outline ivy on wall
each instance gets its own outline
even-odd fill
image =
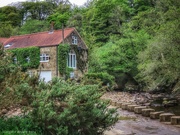
[[[83,73],[87,65],[87,61],[84,59],[84,55],[82,55],[86,52],[84,51],[88,51],[81,48],[79,50],[77,46],[71,46],[73,50],[74,50],[76,54],[77,64],[77,68]]]
[[[58,47],[58,66],[60,74],[64,76],[68,77],[71,71],[72,73],[73,69],[74,68],[68,68],[67,65],[67,60],[70,49],[74,50],[76,55],[77,64],[77,68],[82,72],[84,72],[85,67],[86,69],[87,62],[84,58],[84,57],[83,53],[87,50],[81,49],[83,48],[79,49],[78,48],[77,46],[72,46],[74,45],[70,46],[69,44],[63,44],[65,45],[60,44]]]
[[[70,48],[70,45],[66,44],[60,44],[58,47],[58,65],[59,73],[62,75],[66,75],[67,69],[67,59]]]
[[[24,71],[28,69],[34,68],[38,68],[38,67],[40,63],[40,48],[38,47],[29,47],[27,48],[19,48],[10,50],[13,54],[13,62],[15,58],[16,60],[17,58],[17,64],[21,65],[23,71]]]

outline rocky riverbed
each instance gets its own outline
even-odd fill
[[[114,92],[109,92],[105,93],[102,97],[104,99],[108,99],[112,101],[127,103],[133,103],[133,104],[149,106],[159,111],[162,110],[174,113],[177,115],[180,115],[180,96],[178,95],[173,95],[162,93],[158,94],[142,93],[133,93],[133,94],[126,92],[116,92],[112,91]]]
[[[160,122],[158,121],[160,120],[153,120],[147,117],[143,117],[142,115],[136,114],[132,112],[129,112],[120,108],[118,108],[119,120],[113,127],[111,130],[105,132],[104,135],[151,135],[180,135],[180,128],[172,125],[167,125]],[[163,104],[163,99],[165,98],[169,99],[173,99],[173,100],[177,99],[176,101],[178,104],[178,97],[172,97],[171,95],[161,94],[154,94],[144,93],[140,94],[138,93],[132,94],[125,92],[107,92],[101,97],[104,99],[108,99],[112,101],[127,103],[131,103],[134,104],[134,103],[142,105],[147,105],[153,107],[152,105],[154,104],[155,105],[155,102],[153,102],[160,99],[162,100],[161,105]],[[170,107],[166,106],[161,106],[161,109],[165,110],[163,111],[167,111],[167,110],[171,112],[173,111]],[[179,111],[175,105],[176,109],[174,110]],[[153,106],[157,109],[156,107],[160,107],[159,106]]]

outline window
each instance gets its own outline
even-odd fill
[[[70,72],[70,78],[74,78],[75,76],[74,72]]]
[[[73,44],[77,45],[78,41],[77,42],[77,37],[76,36],[72,36],[72,44]]]
[[[10,43],[4,46],[5,48],[9,48],[12,44],[13,43]]]
[[[17,57],[15,56],[13,60],[14,64],[17,64]]]
[[[28,56],[26,59],[27,63],[30,63],[30,58]]]
[[[68,59],[67,63],[68,67],[72,68],[76,68],[76,55],[73,53],[69,53]]]
[[[49,54],[41,54],[40,57],[40,62],[48,62],[49,60]]]

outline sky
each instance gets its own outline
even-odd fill
[[[25,1],[27,0],[25,0],[0,0],[0,7],[2,7],[7,5],[13,2],[15,2],[22,1],[20,2]],[[80,6],[84,4],[87,0],[68,0],[72,3]]]

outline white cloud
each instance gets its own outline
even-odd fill
[[[13,2],[17,2],[20,1],[18,2],[22,1],[20,2],[25,1],[27,0],[0,0],[0,7],[2,7],[12,3]],[[69,0],[72,4],[81,5],[82,5],[88,0]]]

